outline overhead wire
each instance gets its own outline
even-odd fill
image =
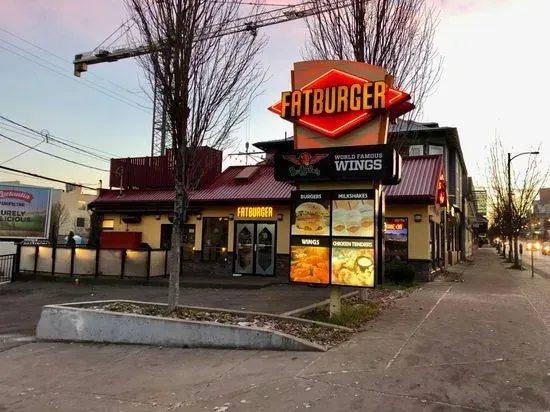
[[[0,132],[0,136],[15,143],[34,150],[40,153],[62,160],[66,162],[96,170],[106,172],[111,172],[106,169],[102,169],[97,167],[88,165],[75,161],[47,152],[41,150],[28,145],[10,137]]]
[[[54,57],[60,61],[66,64],[71,64],[73,62],[47,49],[16,34],[11,31],[4,28],[0,27],[0,31],[4,32],[9,35],[41,51]],[[131,90],[116,83],[106,78],[95,73],[89,73],[91,76],[104,81],[125,92],[134,96],[140,94],[144,93],[142,90],[136,91]]]
[[[10,42],[0,38],[0,41],[8,44],[13,47],[38,59],[38,61],[22,54],[16,51],[0,45],[0,49],[2,49],[38,65],[66,78],[68,78],[77,83],[97,91],[105,95],[146,113],[150,113],[151,108],[129,100],[117,93],[105,87],[86,80],[83,82],[77,80],[72,76],[54,69],[56,68],[61,70],[65,69],[50,62],[47,63],[54,67],[49,66],[40,61],[41,57],[35,54],[25,50],[18,46]]]
[[[46,180],[52,181],[65,184],[83,188],[93,190],[97,190],[97,188],[92,188],[94,187],[87,186],[80,184],[69,182],[62,180],[41,175],[29,172],[24,171],[3,166],[0,165],[0,169],[3,169],[8,171],[8,172],[4,172],[2,173],[14,174],[9,172],[13,172],[14,172],[30,176],[41,179]]]
[[[45,134],[21,123],[8,118],[0,114],[0,119],[8,122],[13,125],[17,126],[25,130],[41,136],[42,138],[46,137],[53,142],[57,142],[61,144],[98,158],[105,161],[110,161],[110,158],[93,153],[85,149],[93,150],[99,153],[114,157],[118,157],[117,155],[97,149],[78,143],[76,147],[73,145],[77,143],[66,143],[70,140],[60,138],[56,136],[52,135],[48,132]]]
[[[9,162],[18,158],[25,154],[34,149],[38,146],[44,142],[39,142],[34,146],[25,150],[22,152],[18,154],[13,156],[8,159],[1,162],[0,161],[0,165],[4,165]]]

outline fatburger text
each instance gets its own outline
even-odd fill
[[[344,85],[325,88],[288,91],[283,92],[281,96],[281,117],[284,118],[313,115],[341,113],[357,111],[365,111],[377,109],[381,109],[386,107],[386,85],[384,81],[376,81],[362,84]]]

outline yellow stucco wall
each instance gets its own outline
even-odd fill
[[[409,259],[423,259],[427,260],[431,259],[430,240],[430,234],[429,215],[433,216],[434,222],[439,224],[439,214],[434,206],[426,205],[414,205],[406,204],[402,205],[390,204],[386,206],[386,217],[401,217],[408,218],[408,225],[409,229],[408,236],[408,255]],[[421,222],[415,222],[414,217],[415,214],[419,214],[423,217]]]
[[[120,215],[108,214],[104,214],[104,220],[109,219],[114,219],[114,227],[113,231],[128,232],[142,232],[142,242],[148,243],[153,248],[160,248],[161,224],[169,224],[168,215],[158,215],[161,219],[157,220],[157,215],[141,215],[141,222],[136,224],[131,223],[127,224],[123,222]]]
[[[289,254],[290,220],[290,210],[288,206],[273,206],[273,218],[241,219],[237,218],[237,206],[224,206],[203,208],[201,212],[202,217],[227,217],[232,213],[235,217],[235,221],[228,220],[228,251],[232,252],[234,248],[234,238],[235,222],[240,220],[253,221],[273,221],[277,223],[277,254]],[[114,231],[142,232],[142,241],[147,243],[153,248],[160,248],[161,224],[170,224],[168,218],[168,214],[160,215],[160,220],[157,220],[156,215],[142,215],[140,224],[127,224],[122,221],[120,215],[110,214],[105,214],[103,219],[114,219]],[[195,224],[195,250],[202,250],[202,226],[203,220],[197,220],[197,216],[193,214],[188,217],[187,224]],[[283,221],[277,221],[277,214],[283,214]],[[272,206],[267,204],[261,206]]]

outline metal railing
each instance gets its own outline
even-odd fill
[[[11,282],[13,275],[15,271],[16,263],[16,254],[10,254],[8,255],[0,255],[0,284],[4,283]]]

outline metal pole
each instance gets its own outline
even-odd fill
[[[534,276],[534,266],[533,251],[533,247],[531,247],[531,267],[532,279]]]
[[[511,155],[512,154],[508,153],[508,232],[508,241],[510,244],[510,251],[508,252],[508,256],[512,257],[512,200],[512,181],[510,169],[510,163],[512,163]]]

